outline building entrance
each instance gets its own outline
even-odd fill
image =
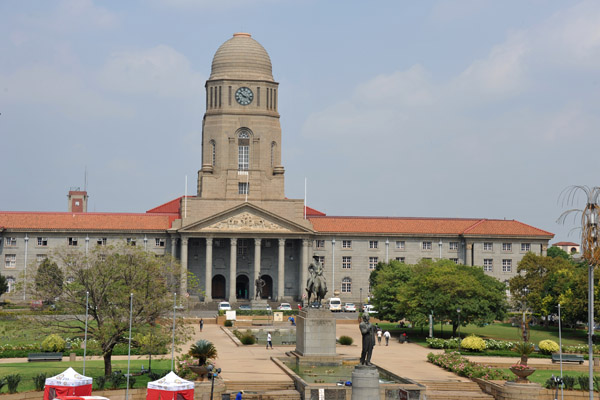
[[[213,299],[225,299],[226,297],[226,280],[224,276],[222,275],[215,275],[212,279],[212,295]]]
[[[245,275],[241,275],[237,277],[236,282],[236,298],[239,299],[249,299],[249,278]]]

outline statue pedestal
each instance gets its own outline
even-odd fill
[[[296,321],[296,353],[302,356],[319,357],[323,357],[327,358],[336,356],[336,322],[329,310],[315,309],[308,308],[300,311]]]
[[[379,399],[379,376],[378,369],[374,366],[356,365],[352,374],[352,400]]]
[[[266,310],[268,306],[268,301],[266,300],[261,299],[257,299],[255,300],[251,300],[250,305],[251,303],[251,308],[255,310]]]

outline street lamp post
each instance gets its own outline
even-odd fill
[[[461,344],[460,327],[460,320],[461,308],[457,308],[458,320],[458,329],[459,347],[459,352],[461,348]]]
[[[360,291],[360,303],[359,307],[360,307],[359,311],[361,311],[363,306],[362,301],[363,301],[362,292],[363,290],[361,286]]]
[[[210,400],[213,400],[214,386],[214,381],[221,371],[221,368],[214,369],[214,365],[208,365],[207,367],[211,381],[211,389]]]

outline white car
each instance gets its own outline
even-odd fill
[[[231,306],[229,302],[223,301],[224,302],[219,302],[218,306],[218,310],[221,311],[231,311]]]
[[[356,312],[356,307],[354,303],[345,303],[343,307],[343,311],[346,312]]]
[[[365,312],[369,314],[377,314],[377,311],[375,310],[373,305],[367,304],[363,307],[363,312]]]
[[[292,308],[291,305],[288,303],[282,303],[278,306],[278,310],[290,310],[291,312]]]

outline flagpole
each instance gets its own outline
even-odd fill
[[[307,195],[307,179],[305,176],[304,185],[304,219],[306,219],[306,213]]]
[[[89,300],[89,291],[86,291],[86,304],[85,325],[84,344],[83,365],[83,375],[85,376],[86,357],[87,343],[88,320]]]
[[[176,293],[174,293],[173,320],[172,344],[172,352],[171,367],[171,371],[175,372],[174,371],[174,362],[175,334],[176,311]]]
[[[131,350],[132,328],[132,308],[133,293],[131,293],[130,296],[130,313],[129,330],[129,334],[128,355],[128,364],[127,373],[126,394],[126,400],[128,400],[129,383],[130,375],[130,360]]]

